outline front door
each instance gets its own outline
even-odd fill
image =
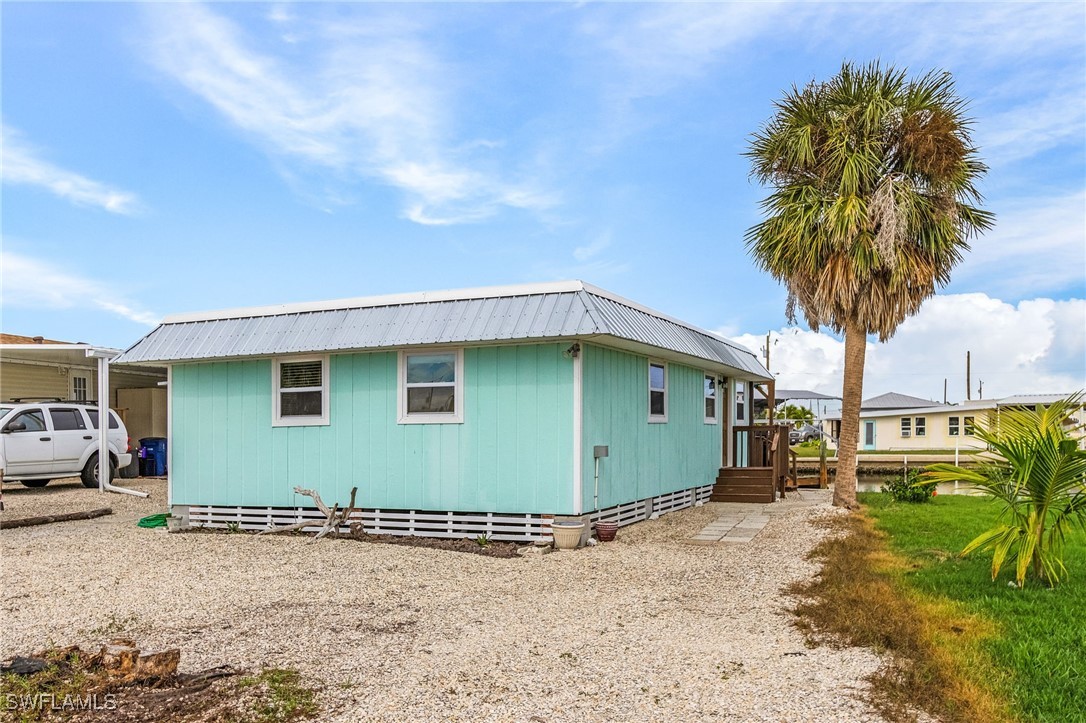
[[[4,450],[6,461],[6,472],[13,476],[18,475],[47,475],[53,470],[53,446],[52,437],[46,426],[44,415],[41,409],[30,409],[20,413],[8,421],[6,426],[23,425],[24,429],[3,433]]]
[[[872,450],[876,449],[875,434],[875,420],[863,420],[863,450]]]

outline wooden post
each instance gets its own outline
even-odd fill
[[[774,420],[775,400],[775,380],[771,380],[766,383],[766,396],[768,407],[767,406],[768,413],[767,420],[771,425]]]

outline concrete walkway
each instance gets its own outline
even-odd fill
[[[832,498],[832,490],[805,489],[788,493],[785,499],[770,504],[750,503],[713,503],[721,509],[721,515],[686,542],[693,545],[734,544],[749,543],[765,526],[772,515],[780,514],[799,507],[806,507],[829,503]]]

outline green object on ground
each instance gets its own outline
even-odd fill
[[[167,526],[168,513],[162,513],[141,518],[138,522],[138,526],[144,528],[154,528]]]

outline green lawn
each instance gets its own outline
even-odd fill
[[[1077,530],[1070,534],[1064,557],[1069,573],[1066,581],[1053,590],[1033,582],[1020,591],[1007,584],[1013,573],[1005,568],[998,581],[990,581],[990,555],[976,554],[965,560],[955,556],[972,538],[995,522],[999,508],[986,498],[939,496],[924,504],[895,503],[882,493],[864,493],[859,496],[867,512],[875,519],[877,528],[888,534],[891,549],[911,563],[901,575],[905,584],[924,598],[938,603],[949,600],[995,624],[995,634],[976,643],[1002,677],[990,682],[994,690],[1007,698],[1014,712],[1026,721],[1086,721],[1086,536]]]

